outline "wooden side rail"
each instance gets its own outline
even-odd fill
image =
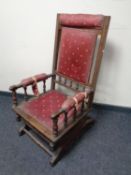
[[[37,82],[41,82],[42,80],[43,84],[43,91],[45,94],[46,90],[46,81],[48,78],[52,78],[56,75],[52,74],[47,74],[49,75],[42,73],[44,74],[39,74],[28,78],[21,81],[19,84],[10,86],[9,90],[12,91],[12,95],[13,105],[17,105],[18,103],[16,93],[17,89],[23,88],[24,90],[24,97],[26,101],[27,99],[27,95],[28,97],[27,91],[27,87],[31,85],[34,92],[34,94],[37,90],[37,86],[36,88]]]

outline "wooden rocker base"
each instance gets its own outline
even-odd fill
[[[51,166],[55,165],[63,156],[67,150],[71,147],[74,141],[78,139],[88,126],[88,129],[94,123],[94,119],[93,119],[89,117],[85,117],[88,119],[84,121],[86,122],[80,122],[76,127],[72,128],[73,129],[60,140],[56,143],[53,143],[53,147],[52,148],[52,144],[48,143],[48,145],[42,138],[38,137],[37,133],[31,128],[26,124],[22,127],[19,130],[19,136],[26,134],[41,148],[47,153],[51,156],[51,158],[50,162]]]

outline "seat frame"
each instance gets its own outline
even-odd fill
[[[27,89],[28,86],[32,85],[33,81],[28,83],[25,87],[22,83],[21,83],[11,86],[10,89],[12,92],[13,105],[13,109],[17,115],[17,121],[22,121],[23,125],[22,126],[19,130],[19,135],[21,136],[26,133],[32,140],[46,152],[51,156],[50,164],[53,165],[63,156],[65,152],[72,144],[84,131],[87,127],[88,126],[89,127],[94,123],[94,119],[88,116],[88,114],[90,111],[92,107],[93,99],[97,80],[101,62],[105,46],[106,39],[108,31],[110,19],[110,16],[104,16],[104,24],[102,28],[92,28],[90,29],[96,30],[101,37],[96,58],[95,65],[92,75],[91,81],[87,84],[75,82],[75,81],[62,75],[61,74],[56,72],[57,66],[58,54],[61,32],[61,30],[63,26],[60,22],[60,14],[57,15],[56,31],[55,40],[53,65],[52,74],[47,75],[45,74],[41,77],[37,79],[37,82],[43,82],[43,93],[46,93],[46,81],[51,78],[51,88],[52,90],[56,88],[56,84],[63,86],[77,92],[80,85],[82,88],[84,92],[87,88],[88,90],[89,99],[87,103],[88,107],[80,113],[80,117],[76,117],[74,121],[70,124],[67,124],[67,111],[61,110],[51,116],[51,119],[53,123],[52,133],[50,133],[47,129],[43,127],[43,125],[36,120],[32,118],[28,115],[24,113],[20,110],[18,106],[19,106],[16,93],[17,89],[22,88],[24,89],[24,94],[25,100],[28,100]],[[58,127],[57,123],[59,117],[62,113],[66,116],[64,121],[65,127],[63,131],[61,132],[58,131]],[[74,83],[78,84],[75,88],[71,85]],[[35,99],[33,98],[31,97],[31,100]],[[88,29],[90,28],[84,28],[86,29],[84,30]],[[67,82],[67,78],[68,80],[68,85]]]

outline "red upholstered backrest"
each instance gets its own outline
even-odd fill
[[[97,35],[97,32],[89,29],[90,30],[86,30],[73,28],[62,27],[62,31],[61,35],[59,51],[58,57],[58,61],[57,72],[76,81],[83,83],[87,83],[87,82],[89,78],[92,62],[95,48]]]
[[[104,22],[104,17],[103,15],[99,15],[85,14],[61,14],[60,17],[60,24],[64,26],[76,27],[80,27],[85,28],[83,27],[89,28],[94,27],[98,28],[96,27],[102,27]]]

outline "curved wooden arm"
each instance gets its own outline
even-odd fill
[[[48,74],[42,73],[44,74],[39,74],[28,78],[24,79],[18,84],[10,86],[9,90],[13,91],[19,89],[19,88],[28,86],[33,84],[34,83],[34,79],[33,78],[34,76],[37,82],[43,81],[51,77],[56,76],[53,74]]]
[[[93,90],[92,88],[88,87],[87,87],[85,91],[86,92],[79,92],[73,96],[67,98],[63,103],[60,110],[56,113],[54,113],[51,117],[53,124],[53,132],[54,136],[57,136],[58,134],[58,120],[62,113],[63,115],[64,113],[64,125],[66,128],[68,120],[67,116],[69,111],[74,110],[75,113],[78,111],[81,110],[81,112],[83,111],[84,107],[84,103],[86,98],[91,94],[92,94]],[[73,117],[75,121],[76,116],[74,113],[74,117]],[[81,103],[81,107],[80,105]]]
[[[59,115],[60,115],[65,112],[67,112],[65,110],[61,108],[59,111],[53,114],[52,113],[51,119],[55,119],[59,117]]]
[[[45,93],[45,81],[49,78],[55,76],[54,74],[48,74],[42,73],[44,74],[39,74],[32,77],[27,78],[21,81],[19,84],[10,86],[9,89],[11,92],[12,90],[12,94],[13,104],[16,105],[17,105],[17,101],[16,92],[17,89],[22,88],[24,89],[25,99],[26,101],[27,97],[27,91],[26,91],[28,86],[31,85],[33,85],[35,81],[38,82],[43,81],[44,85],[43,83],[43,89]]]
[[[17,89],[22,87],[22,84],[20,82],[19,84],[10,86],[9,89],[11,91],[17,90]]]

